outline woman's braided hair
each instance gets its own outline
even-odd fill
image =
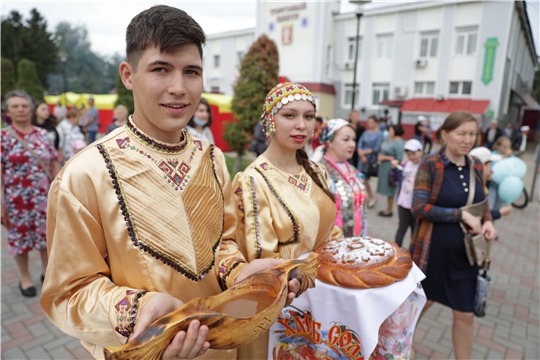
[[[316,184],[330,197],[333,202],[335,202],[335,198],[331,191],[328,188],[321,180],[318,173],[314,170],[312,166],[307,154],[303,149],[296,150],[296,158],[297,162],[301,165]]]

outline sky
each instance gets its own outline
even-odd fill
[[[13,10],[17,10],[26,18],[32,8],[36,8],[44,16],[48,23],[49,31],[53,32],[59,22],[66,21],[74,25],[86,25],[93,51],[101,55],[123,54],[125,50],[125,30],[131,19],[140,12],[156,4],[162,4],[179,7],[192,16],[201,26],[208,35],[227,31],[254,28],[256,24],[256,1],[252,0],[226,1],[155,1],[95,1],[91,2],[81,1],[49,1],[1,0],[1,13],[3,17]],[[540,32],[539,28],[540,18],[540,0],[527,1],[529,17],[535,39],[537,53],[540,54]],[[341,12],[354,11],[357,6],[347,3],[347,0],[342,0]],[[377,2],[392,2],[388,0],[373,0]]]

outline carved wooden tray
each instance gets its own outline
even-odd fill
[[[299,294],[316,285],[314,281],[319,261],[319,254],[312,253],[303,260],[291,260],[283,263],[271,269],[264,270],[251,275],[241,282],[220,294],[205,298],[196,298],[186,303],[182,307],[152,323],[146,330],[129,343],[122,346],[109,346],[104,349],[105,359],[109,360],[116,359],[120,360],[129,359],[160,359],[164,350],[179,331],[187,329],[191,321],[197,319],[203,325],[208,326],[209,330],[206,340],[210,343],[210,348],[225,350],[239,347],[252,341],[268,329],[277,319],[286,301],[288,293],[288,281],[293,278],[298,278],[302,286]]]

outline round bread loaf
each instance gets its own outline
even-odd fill
[[[405,278],[412,267],[412,260],[408,250],[400,247],[396,244],[368,237],[355,237],[331,240],[318,247],[315,251],[320,254],[320,265],[317,272],[317,278],[324,282],[342,287],[362,289],[386,286]]]

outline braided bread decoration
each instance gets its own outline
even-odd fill
[[[400,248],[397,244],[367,237],[355,237],[331,240],[318,247],[315,251],[320,254],[320,265],[317,272],[317,279],[330,284],[347,288],[353,288],[362,289],[386,286],[405,278],[412,267],[412,260],[408,249]]]

